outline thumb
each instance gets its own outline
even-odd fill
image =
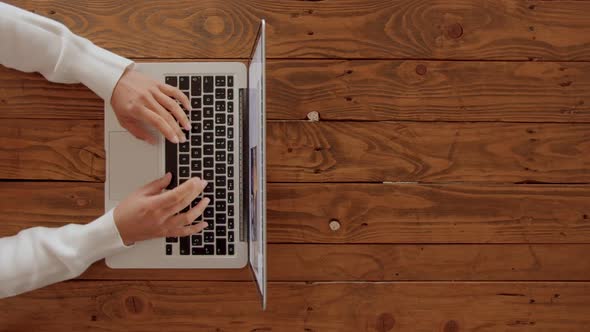
[[[142,188],[142,190],[145,194],[150,195],[155,195],[161,193],[163,189],[164,189],[170,184],[172,176],[170,172],[169,172],[164,175],[164,176],[149,183]]]

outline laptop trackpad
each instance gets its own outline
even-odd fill
[[[121,200],[137,189],[159,177],[158,166],[158,146],[153,146],[137,139],[127,132],[109,132],[109,152],[108,159],[109,181],[109,200]]]

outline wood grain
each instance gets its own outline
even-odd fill
[[[267,49],[269,57],[292,58],[390,58],[551,60],[590,60],[590,23],[586,15],[590,10],[590,3],[582,1],[459,0],[410,0],[396,1],[368,0],[319,1],[219,0],[197,1],[110,1],[90,2],[13,0],[9,2],[62,22],[74,32],[90,39],[97,44],[127,57],[174,58],[244,58],[249,56],[260,17],[268,21]]]
[[[588,283],[400,283],[323,283],[315,284],[293,283],[269,283],[269,305],[267,311],[262,313],[254,283],[232,282],[215,283],[207,282],[104,282],[68,282],[0,302],[0,325],[3,331],[163,331],[355,331],[512,331],[584,331],[590,324],[590,296]]]
[[[267,127],[268,169],[268,180],[272,182],[371,182],[394,181],[443,182],[519,182],[590,183],[590,126],[584,125],[532,124],[466,123],[401,123],[385,122],[369,123],[347,122],[290,122],[273,122]]]
[[[357,244],[426,243],[538,243],[579,243],[590,244],[590,186],[513,185],[509,186],[455,185],[422,185],[406,184],[390,185],[368,184],[268,184],[268,234],[270,243],[308,243]],[[91,221],[103,213],[103,185],[98,183],[0,182],[0,236],[12,235],[24,228],[36,226],[56,227],[71,222],[82,223]],[[329,226],[330,220],[337,220],[341,227],[333,232]]]
[[[40,179],[63,180],[99,181],[104,180],[103,126],[101,121],[91,121],[27,120],[5,119],[0,122],[0,175],[0,179]]]
[[[590,125],[467,123],[414,123],[370,122],[366,123],[346,122],[297,122],[270,122],[267,129],[268,159],[268,181],[273,182],[374,182],[391,181],[511,183],[515,182],[590,183]],[[99,181],[104,180],[103,122],[96,120],[81,121],[37,120],[4,120],[0,126],[0,144],[5,147],[0,153],[0,179],[33,179]]]
[[[556,244],[548,245],[338,245],[289,244],[268,244],[268,280],[273,281],[396,281],[400,280],[419,281],[514,281],[522,280],[581,281],[590,280],[590,261],[578,258],[586,256],[590,249],[588,244],[580,245]],[[238,270],[152,270],[142,269],[112,270],[101,261],[92,266],[82,275],[80,279],[101,280],[217,280],[247,281],[252,279],[249,268]]]
[[[590,63],[506,62],[398,61],[383,60],[379,61],[287,60],[270,60],[267,69],[268,102],[267,119],[304,120],[311,111],[318,112],[322,120],[404,120],[427,121],[507,121],[530,122],[590,122],[590,104],[587,100],[590,93]],[[51,83],[38,74],[27,74],[0,67],[0,118],[97,119],[103,119],[103,101],[83,86]]]

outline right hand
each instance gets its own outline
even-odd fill
[[[180,213],[181,210],[190,205],[193,200],[200,194],[207,185],[207,181],[197,178],[193,178],[170,191],[162,192],[171,181],[171,174],[167,173],[163,177],[148,184],[130,195],[117,206],[114,211],[114,220],[123,241],[127,246],[139,241],[162,237],[182,237],[202,231],[207,225],[206,221],[191,225],[194,220],[203,213],[209,202],[208,198],[203,199],[186,213]]]

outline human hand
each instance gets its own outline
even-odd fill
[[[126,70],[121,77],[114,89],[111,100],[111,104],[120,124],[137,138],[153,144],[157,143],[155,139],[143,126],[143,122],[153,126],[169,140],[174,143],[185,142],[186,138],[176,120],[187,130],[191,130],[190,123],[185,113],[173,98],[181,102],[185,109],[190,110],[190,103],[188,97],[178,89],[153,79],[133,70]]]
[[[185,213],[180,213],[181,210],[190,205],[193,200],[200,194],[208,182],[194,177],[171,191],[161,192],[170,182],[172,174],[168,173],[162,177],[148,184],[130,195],[117,206],[114,211],[114,220],[123,241],[126,245],[139,241],[160,237],[182,237],[202,231],[208,225],[205,221],[190,225],[195,219],[203,213],[209,202],[209,198],[204,198],[195,206]]]

